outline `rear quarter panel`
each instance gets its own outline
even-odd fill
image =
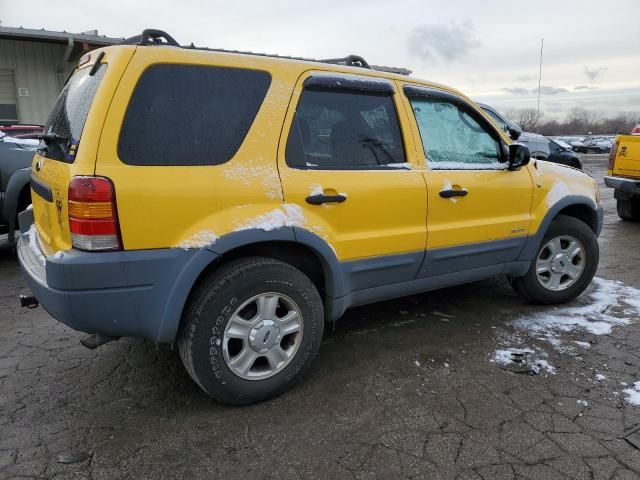
[[[278,141],[292,90],[300,68],[258,56],[246,57],[238,55],[172,48],[139,47],[128,67],[113,98],[100,142],[95,174],[109,177],[115,185],[118,213],[124,248],[128,250],[176,247],[202,247],[225,234],[271,220],[287,222],[287,215],[296,215],[282,207],[283,197],[276,161]],[[220,165],[204,166],[133,166],[124,164],[118,156],[118,139],[128,104],[138,80],[146,68],[157,63],[222,66],[263,70],[271,73],[271,83],[263,103],[242,145],[231,160]]]

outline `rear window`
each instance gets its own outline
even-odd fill
[[[118,153],[122,162],[131,165],[218,165],[230,160],[240,147],[252,124],[265,97],[271,81],[269,73],[262,71],[221,67],[163,64],[150,66],[142,75],[131,98],[124,120],[119,140]]]
[[[89,75],[91,67],[83,68],[72,75],[60,94],[46,123],[44,130],[45,140],[41,146],[40,153],[47,158],[72,163],[74,159],[88,114],[90,108],[99,86],[107,68],[107,64],[101,64],[93,75]]]

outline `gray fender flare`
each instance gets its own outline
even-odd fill
[[[253,229],[233,232],[218,239],[209,249],[217,254],[222,255],[236,248],[263,242],[293,242],[304,245],[316,254],[322,266],[325,279],[327,297],[343,296],[344,285],[339,262],[333,249],[319,236],[301,227],[284,227],[268,231]]]
[[[599,235],[602,225],[602,208],[596,205],[594,201],[589,197],[578,195],[571,195],[561,199],[550,208],[543,219],[537,232],[528,238],[520,254],[518,260],[525,261],[532,261],[544,237],[552,222],[559,213],[559,212],[568,207],[576,205],[583,206],[587,206],[592,211],[596,221],[596,235]]]
[[[156,341],[161,342],[173,342],[177,335],[183,311],[190,293],[201,274],[214,262],[226,253],[240,247],[248,246],[264,242],[292,242],[304,244],[318,256],[324,272],[327,296],[341,295],[344,284],[338,260],[332,248],[321,238],[315,234],[299,227],[284,227],[268,231],[254,229],[244,230],[230,233],[218,239],[211,245],[205,249],[201,249],[189,258],[177,276],[166,302],[163,317],[158,329]]]
[[[14,172],[9,179],[2,208],[2,216],[8,224],[10,231],[15,230],[17,226],[15,223],[17,214],[18,202],[19,197],[24,187],[29,185],[30,179],[30,168],[24,168]],[[10,242],[13,237],[9,235]]]

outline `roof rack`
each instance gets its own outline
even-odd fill
[[[358,67],[364,68],[371,69],[371,67],[362,56],[355,55],[352,54],[342,58],[331,59],[317,60],[320,62],[325,63],[342,65]]]
[[[182,46],[170,35],[162,30],[154,29],[146,29],[139,35],[122,40],[119,44],[126,45],[155,46],[172,46],[181,48],[228,53],[232,53],[261,56],[294,60],[350,66],[403,75],[409,75],[413,72],[408,69],[400,67],[393,67],[374,65],[370,65],[363,57],[351,54],[346,57],[320,60],[311,58],[278,55],[274,54],[258,53],[247,51],[229,50],[216,48],[198,47],[192,43],[187,46]]]

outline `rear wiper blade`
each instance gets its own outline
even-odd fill
[[[51,133],[47,134],[43,134],[38,136],[38,139],[45,142],[46,143],[59,143],[68,142],[70,138],[54,133]]]

